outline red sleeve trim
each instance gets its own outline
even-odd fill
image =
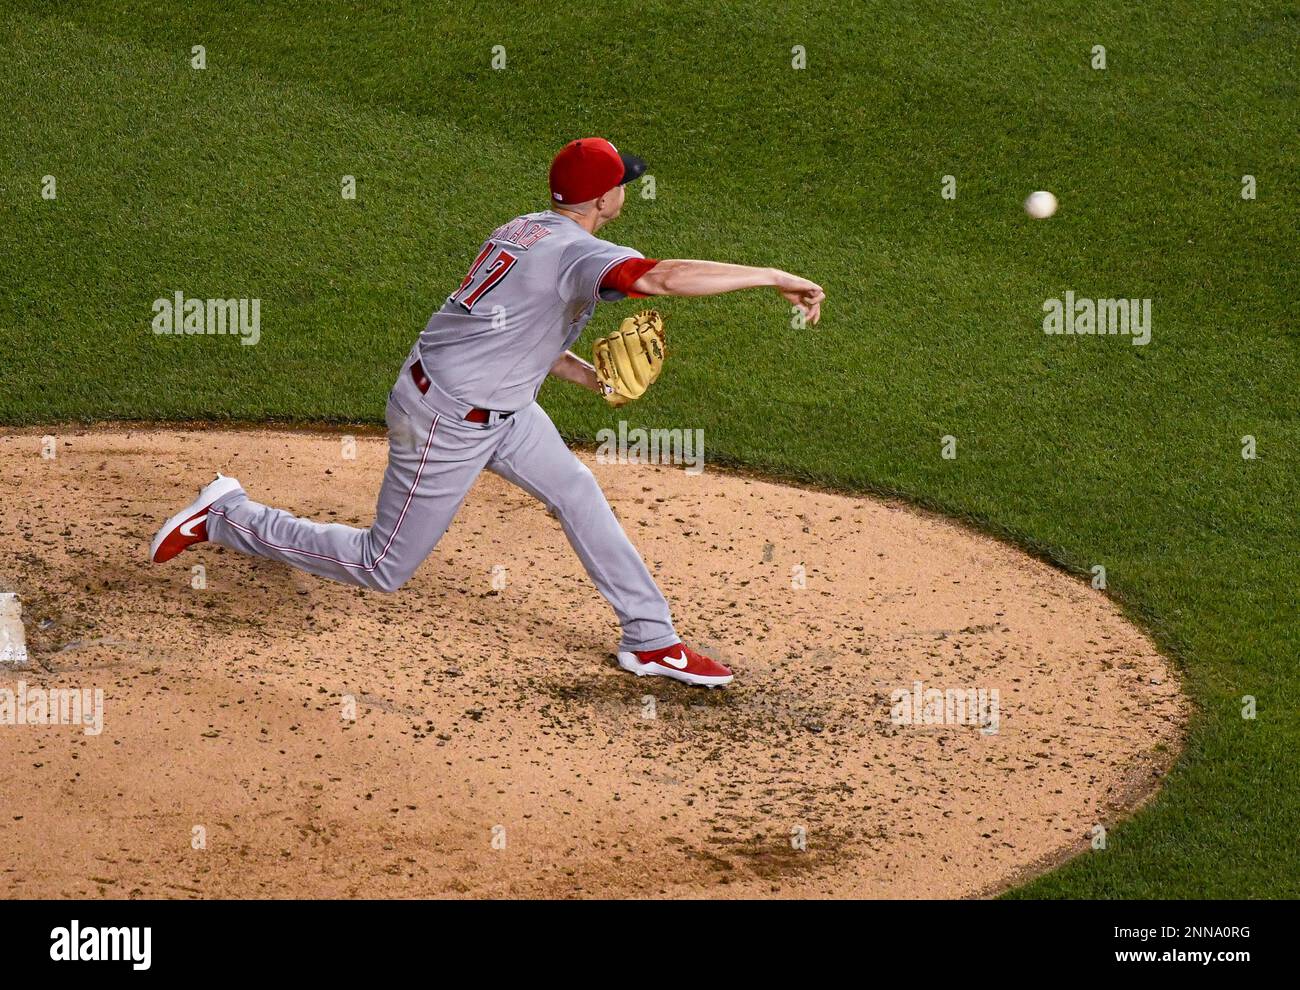
[[[619,263],[606,272],[598,288],[614,290],[631,298],[646,298],[646,294],[632,291],[632,286],[647,272],[653,269],[658,263],[657,259],[630,258]]]

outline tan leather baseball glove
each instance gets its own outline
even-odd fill
[[[618,329],[599,339],[593,344],[593,364],[607,401],[614,406],[620,406],[642,396],[648,388],[660,375],[667,355],[665,331],[661,315],[656,310],[647,310],[624,319]]]

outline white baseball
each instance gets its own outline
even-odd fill
[[[1035,191],[1025,200],[1024,209],[1031,218],[1038,219],[1045,219],[1051,217],[1056,211],[1058,207],[1057,197],[1052,193],[1047,191]]]

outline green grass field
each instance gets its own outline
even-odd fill
[[[674,359],[650,396],[621,414],[635,424],[704,427],[712,459],[845,489],[897,492],[1013,539],[1080,573],[1103,563],[1111,591],[1178,659],[1198,709],[1185,752],[1157,801],[1109,835],[1109,849],[1080,857],[1012,895],[1091,897],[1280,897],[1300,895],[1300,622],[1297,618],[1300,480],[1296,293],[1300,8],[1288,3],[969,2],[758,4],[743,12],[711,3],[616,5],[387,3],[369,16],[342,3],[152,2],[5,4],[0,19],[0,95],[6,108],[0,162],[0,422],[18,424],[111,419],[379,422],[398,362],[496,223],[545,204],[549,156],[571,137],[600,133],[649,160],[657,198],[631,196],[623,218],[603,233],[655,257],[703,257],[783,267],[823,282],[829,297],[820,328],[795,329],[774,292],[666,302]],[[196,297],[261,298],[262,340],[153,335],[151,301],[179,290]],[[1070,290],[1081,296],[1152,298],[1152,340],[1044,335],[1041,304]],[[542,398],[566,436],[581,441],[620,418],[588,393],[549,383]],[[1027,220],[1019,203],[1040,187],[1060,196],[1062,211],[1047,223]],[[636,305],[604,306],[579,349]],[[940,458],[943,435],[958,437],[958,459]],[[357,200],[339,195],[342,175],[357,176]],[[207,68],[191,68],[191,46],[205,45]],[[1258,699],[1258,718],[1242,719],[1242,696]],[[956,176],[957,198],[940,197],[942,176]],[[1242,176],[1256,176],[1257,199],[1242,199]],[[792,46],[806,46],[807,68],[791,68]],[[1090,66],[1093,45],[1106,46],[1106,69]],[[41,198],[44,175],[56,177],[57,199]],[[505,46],[506,69],[490,68],[494,45]],[[1258,458],[1242,458],[1245,435],[1256,437]]]

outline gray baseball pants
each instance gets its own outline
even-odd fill
[[[422,394],[410,373],[413,351],[389,396],[386,412],[390,451],[373,524],[367,529],[313,522],[250,500],[242,489],[223,497],[211,508],[207,522],[208,539],[227,548],[288,564],[316,575],[382,591],[394,591],[404,584],[443,536],[479,473],[486,468],[533,495],[556,515],[592,581],[613,608],[622,626],[621,650],[654,650],[678,642],[665,598],[612,511],[590,470],[569,450],[544,410],[536,402],[505,419],[478,424],[463,419],[470,407],[432,385]]]

